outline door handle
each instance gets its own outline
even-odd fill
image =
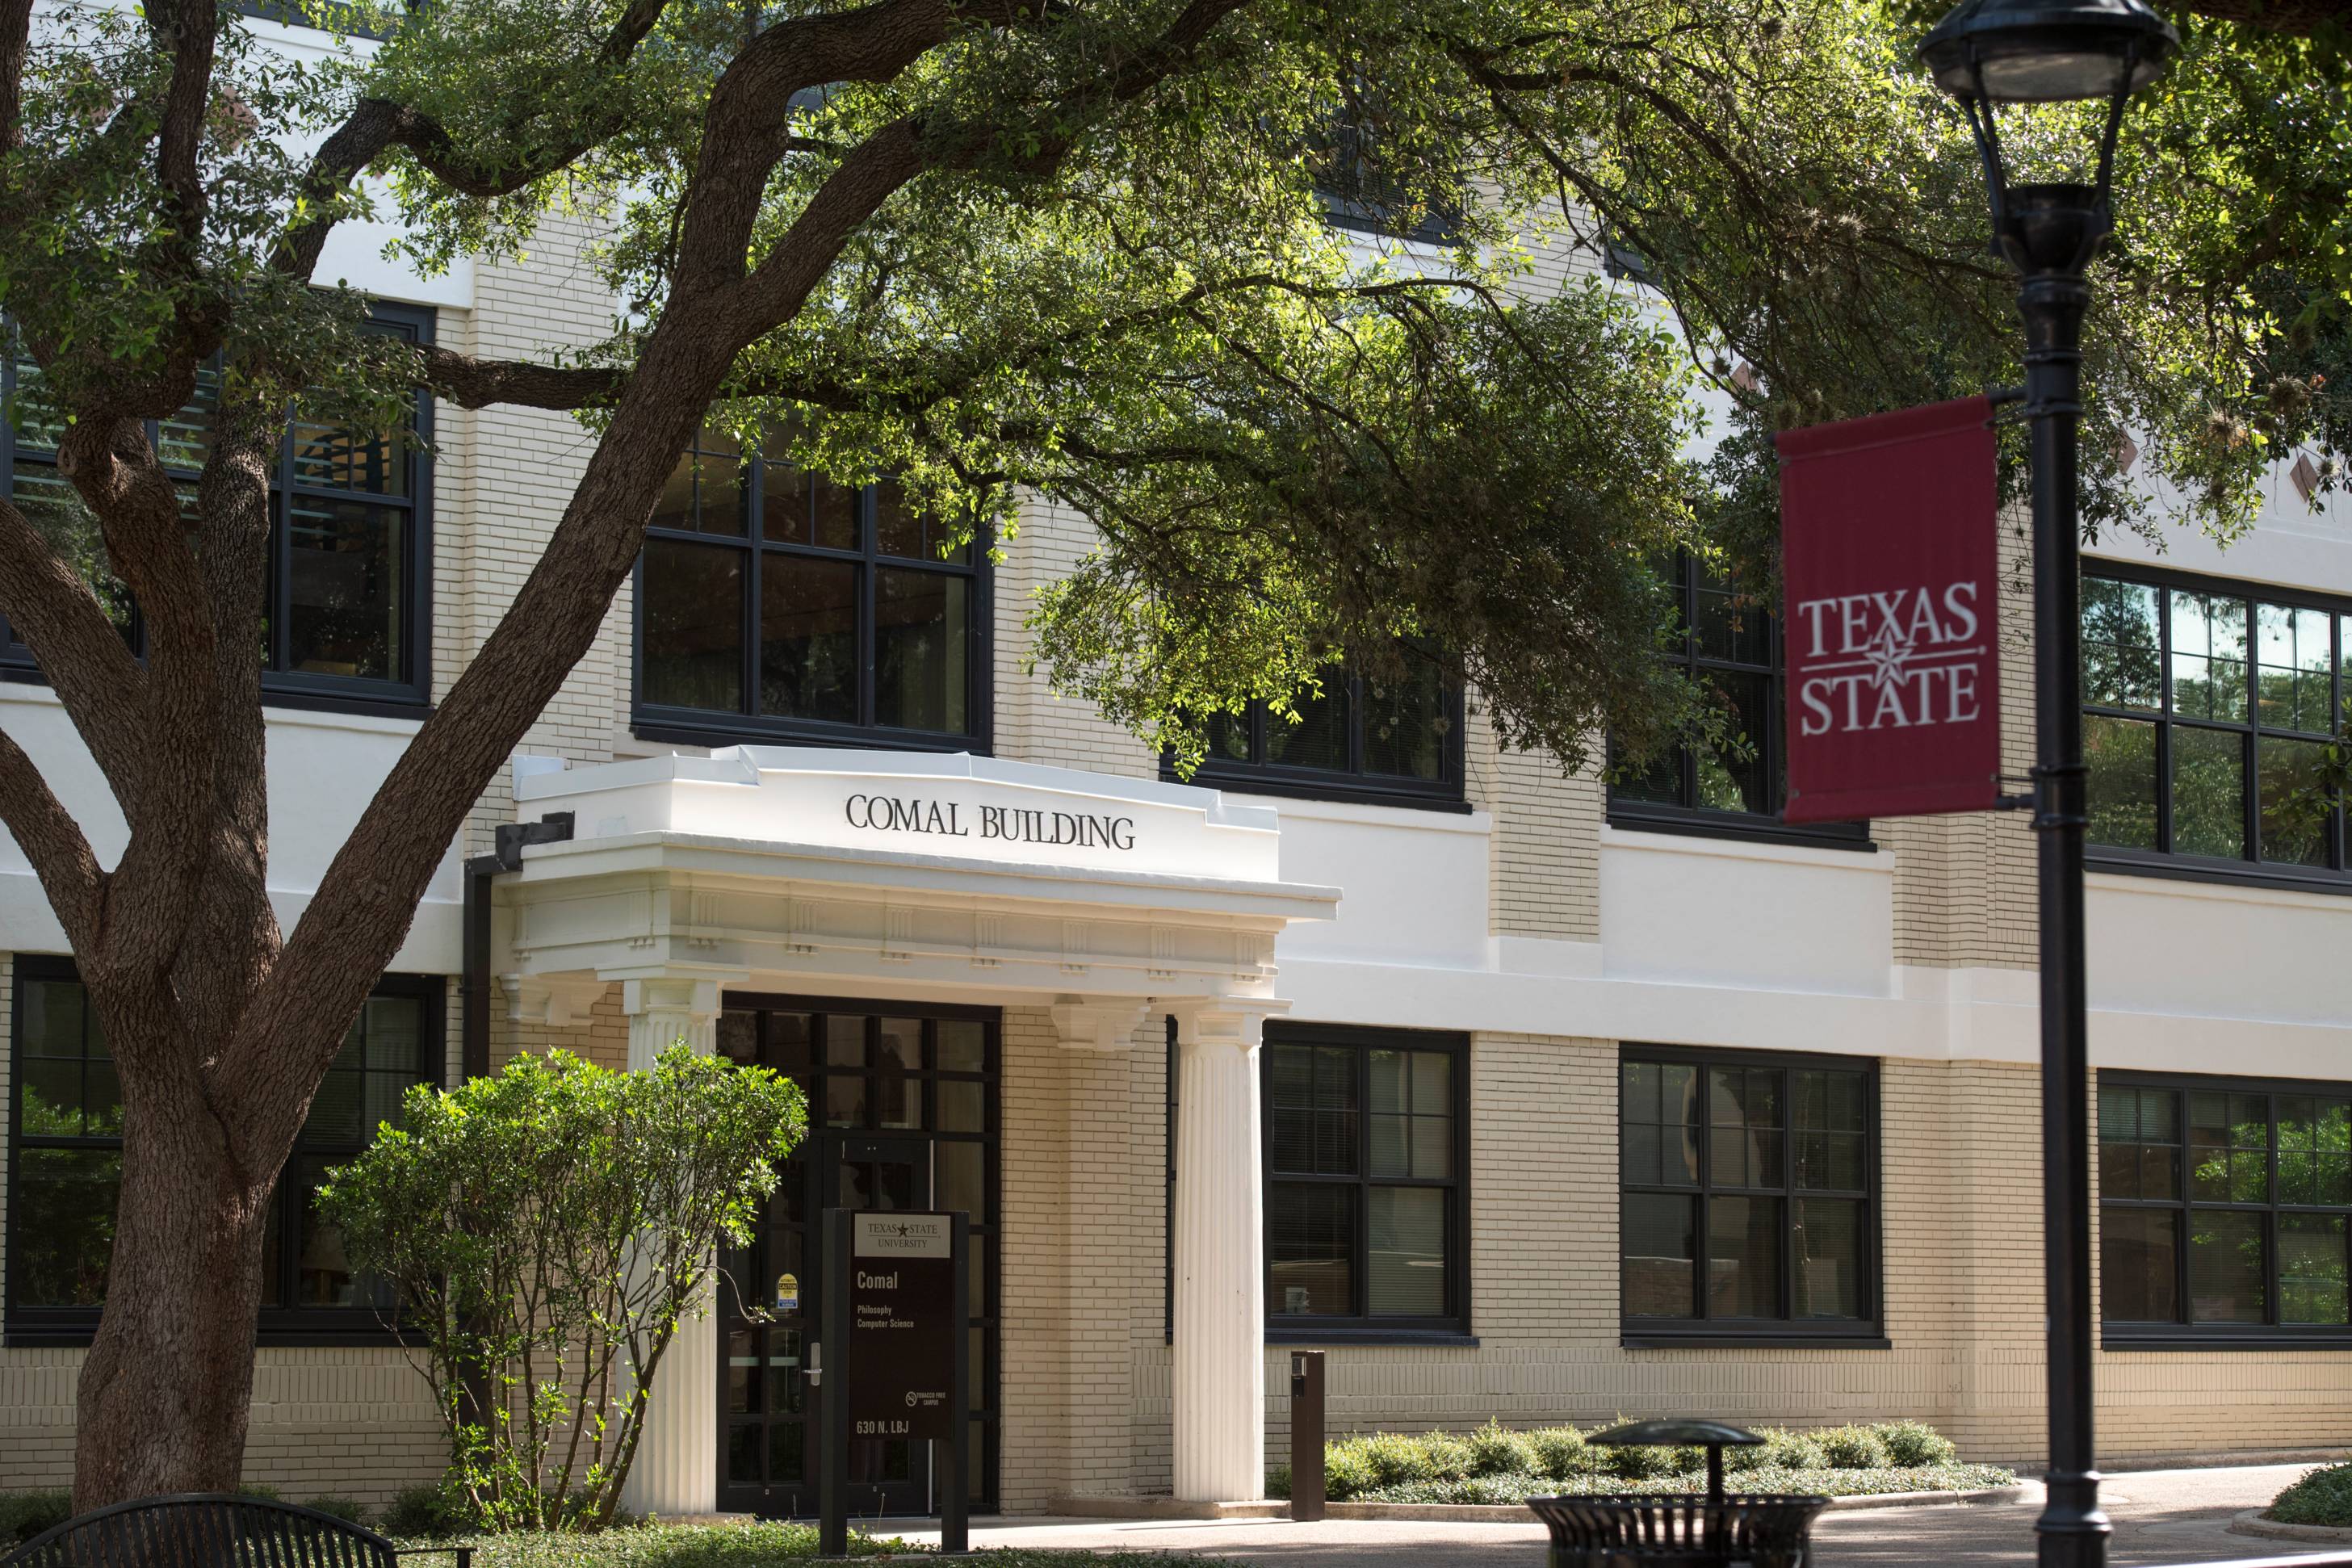
[[[812,1342],[809,1348],[808,1365],[803,1370],[811,1385],[820,1385],[823,1376],[821,1342]]]

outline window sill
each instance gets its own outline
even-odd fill
[[[1823,827],[1789,826],[1771,818],[1734,816],[1727,814],[1685,812],[1671,808],[1643,809],[1612,803],[1605,817],[1608,826],[1621,830],[1754,843],[1804,847],[1862,853],[1877,853],[1878,847],[1864,826],[1843,831],[1834,826]]]
[[[401,1342],[395,1335],[379,1327],[342,1330],[261,1329],[255,1337],[257,1349],[356,1348],[396,1349]],[[96,1324],[79,1326],[12,1327],[0,1334],[0,1349],[68,1348],[88,1349],[95,1337]]]
[[[1309,1330],[1269,1325],[1265,1332],[1265,1343],[1293,1348],[1372,1346],[1452,1348],[1477,1348],[1481,1342],[1475,1334],[1448,1330]]]
[[[2352,895],[2352,874],[2291,869],[2260,865],[2094,848],[2086,856],[2085,868],[2087,871],[2146,878],[2313,893],[2340,897]]]
[[[1159,776],[1162,782],[1191,784],[1229,793],[1465,815],[1475,810],[1457,787],[1452,793],[1386,788],[1360,778],[1329,779],[1287,776],[1257,769],[1201,767],[1189,781],[1182,779],[1163,761]]]
[[[722,715],[710,723],[687,716],[633,712],[629,732],[635,740],[661,744],[719,748],[736,745],[769,745],[916,752],[992,754],[989,739],[979,735],[960,736],[881,729],[760,727],[749,721],[728,721]]]
[[[2311,1351],[2352,1352],[2352,1332],[2301,1332],[2288,1331],[2205,1333],[2158,1330],[2147,1332],[2104,1331],[2100,1348],[2106,1352],[2295,1352]]]
[[[1652,1331],[1627,1331],[1621,1332],[1621,1348],[1650,1350],[1746,1349],[1795,1350],[1809,1349],[1870,1351],[1893,1349],[1892,1340],[1882,1333],[1816,1333],[1765,1331],[1747,1332],[1662,1332]]]

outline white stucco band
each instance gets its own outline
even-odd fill
[[[611,982],[623,982],[633,1068],[680,1034],[706,1051],[726,990],[1038,1007],[1049,1017],[1073,1063],[1121,1049],[1153,1012],[1175,1016],[1181,1060],[1177,1204],[1175,1480],[1180,1496],[1220,1502],[1263,1493],[1264,1339],[1257,1051],[1264,1018],[1288,1007],[1276,994],[1276,940],[1292,922],[1332,919],[1339,890],[1279,879],[1279,816],[1272,807],[1232,805],[1213,791],[971,757],[744,747],[704,758],[672,756],[566,770],[526,758],[516,769],[517,812],[526,821],[571,811],[574,837],[526,849],[520,871],[499,886],[493,947],[511,1016],[553,1026],[581,1022]],[[709,1512],[717,1503],[716,1323],[705,1317],[682,1327],[654,1388],[630,1506],[673,1515]]]

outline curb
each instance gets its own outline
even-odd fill
[[[2268,1520],[2263,1517],[2264,1510],[2255,1509],[2234,1514],[2227,1526],[2227,1532],[2240,1535],[2315,1544],[2352,1542],[2352,1528],[2305,1525]]]
[[[1421,1521],[1430,1522],[1538,1522],[1525,1504],[1418,1504],[1343,1501],[1326,1503],[1325,1517],[1336,1520]],[[1923,1506],[2013,1503],[2023,1500],[2032,1489],[2021,1483],[1959,1491],[1931,1491],[1859,1495],[1832,1498],[1828,1512]],[[2342,1538],[2352,1541],[2352,1531],[2347,1531]]]

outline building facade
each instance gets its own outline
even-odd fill
[[[713,446],[683,462],[604,635],[472,818],[322,1093],[281,1185],[247,1474],[293,1495],[384,1496],[436,1476],[443,1456],[426,1394],[305,1198],[413,1084],[465,1072],[463,868],[501,823],[570,820],[494,882],[490,1025],[473,1068],[552,1047],[632,1066],[677,1037],[800,1078],[814,1128],[756,1244],[722,1259],[733,1287],[666,1362],[632,1498],[666,1512],[813,1510],[806,1327],[785,1308],[815,1299],[812,1216],[827,1205],[962,1208],[972,1217],[974,1497],[1009,1513],[1081,1495],[1253,1498],[1283,1436],[1283,1351],[1326,1347],[1340,1428],[1517,1426],[1687,1412],[1792,1425],[1914,1416],[1943,1427],[1971,1458],[2032,1460],[2043,1429],[2032,847],[2021,813],[1795,832],[1776,822],[1778,655],[1770,620],[1685,573],[1686,657],[1754,715],[1752,757],[1683,756],[1617,788],[1496,745],[1475,691],[1344,680],[1296,727],[1254,714],[1226,723],[1190,784],[1125,732],[1023,673],[1028,598],[1089,548],[1079,519],[1034,506],[1000,552],[945,554],[885,488],[854,494]],[[2352,513],[2308,510],[2285,485],[2252,537],[2224,552],[2198,537],[2095,550],[2084,599],[2095,844],[2089,897],[2102,1322],[2100,1451],[2111,1459],[2351,1446],[2352,1000],[2331,961],[2352,937],[2352,853],[2340,811],[2299,809],[2352,692]],[[273,889],[290,925],[370,792],[517,589],[582,469],[589,439],[562,416],[418,407],[431,455],[311,426],[289,433],[269,675]],[[63,1483],[70,1473],[75,1374],[102,1298],[120,1093],[36,879],[12,846],[0,854],[0,1021],[10,1143],[0,1199],[0,1489]],[[524,263],[407,278],[352,234],[324,266],[381,299],[380,325],[482,355],[529,356],[594,341],[612,302],[580,291],[579,234],[553,226]],[[14,644],[0,653],[0,715],[111,856],[123,828],[56,700]],[[2032,684],[2022,574],[2011,574],[2002,676],[2011,772],[2027,768]],[[856,1458],[868,1507],[929,1507],[924,1456],[875,1444]],[[39,431],[17,432],[5,476],[20,502],[58,483]]]

